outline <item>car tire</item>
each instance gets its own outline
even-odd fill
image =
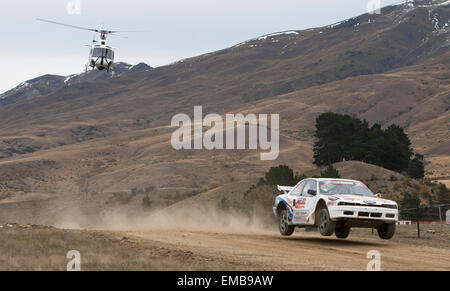
[[[278,217],[279,223],[279,230],[282,236],[288,236],[292,235],[295,229],[295,226],[289,225],[289,215],[287,210],[285,209],[281,211]]]
[[[394,236],[396,228],[396,224],[394,223],[384,223],[378,227],[378,234],[381,239],[389,240],[390,239]]]
[[[343,226],[344,227],[336,227],[335,232],[336,237],[340,239],[344,239],[348,237],[350,233],[351,228]]]
[[[330,236],[334,233],[336,225],[336,222],[332,221],[330,217],[329,213],[327,209],[322,209],[319,213],[319,221],[318,226],[320,234],[324,236]]]

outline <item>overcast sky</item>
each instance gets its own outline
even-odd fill
[[[89,48],[83,45],[90,44],[93,36],[91,32],[72,29],[35,21],[35,18],[43,18],[80,26],[97,28],[103,25],[106,29],[119,30],[151,30],[151,32],[127,34],[128,39],[109,37],[109,44],[116,48],[116,61],[123,61],[133,64],[144,62],[154,67],[171,63],[178,60],[222,49],[264,34],[288,30],[298,30],[327,25],[345,19],[365,13],[369,2],[374,0],[126,0],[0,0],[0,94],[24,81],[45,74],[68,75],[82,71],[87,60]],[[380,0],[383,7],[400,0]],[[77,7],[76,2],[81,3],[81,7]],[[68,6],[69,2],[76,3]]]

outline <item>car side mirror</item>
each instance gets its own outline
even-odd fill
[[[310,190],[307,191],[308,194],[315,196],[317,195],[317,191],[315,190],[310,189]]]

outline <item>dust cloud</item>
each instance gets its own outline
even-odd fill
[[[86,200],[74,195],[54,199],[6,204],[0,205],[0,224],[8,223],[31,224],[49,226],[63,229],[84,230],[144,230],[163,229],[244,233],[252,233],[276,229],[276,222],[267,218],[272,218],[269,208],[252,215],[232,209],[226,211],[217,207],[217,202],[201,203],[189,201],[181,201],[167,208],[161,209],[144,210],[141,205],[122,205],[118,206],[108,205],[104,201],[93,199]],[[265,216],[261,217],[262,212]]]
[[[217,207],[209,205],[195,206],[179,206],[146,212],[145,211],[116,208],[105,210],[100,213],[94,213],[85,210],[73,210],[60,215],[53,225],[58,228],[69,229],[112,230],[128,231],[131,230],[186,230],[212,232],[249,233],[257,233],[266,232],[275,228],[275,225],[270,225],[262,218],[255,216],[249,216],[234,210],[225,211],[217,209]]]

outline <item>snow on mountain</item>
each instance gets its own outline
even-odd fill
[[[121,76],[132,73],[151,70],[151,67],[144,63],[140,63],[133,66],[126,63],[119,62],[114,65],[114,72],[98,71],[96,70],[74,74],[68,76],[46,75],[23,82],[16,87],[0,95],[0,106],[4,106],[25,100],[34,98],[48,94],[63,87],[67,87],[85,82],[89,82],[108,79]]]

